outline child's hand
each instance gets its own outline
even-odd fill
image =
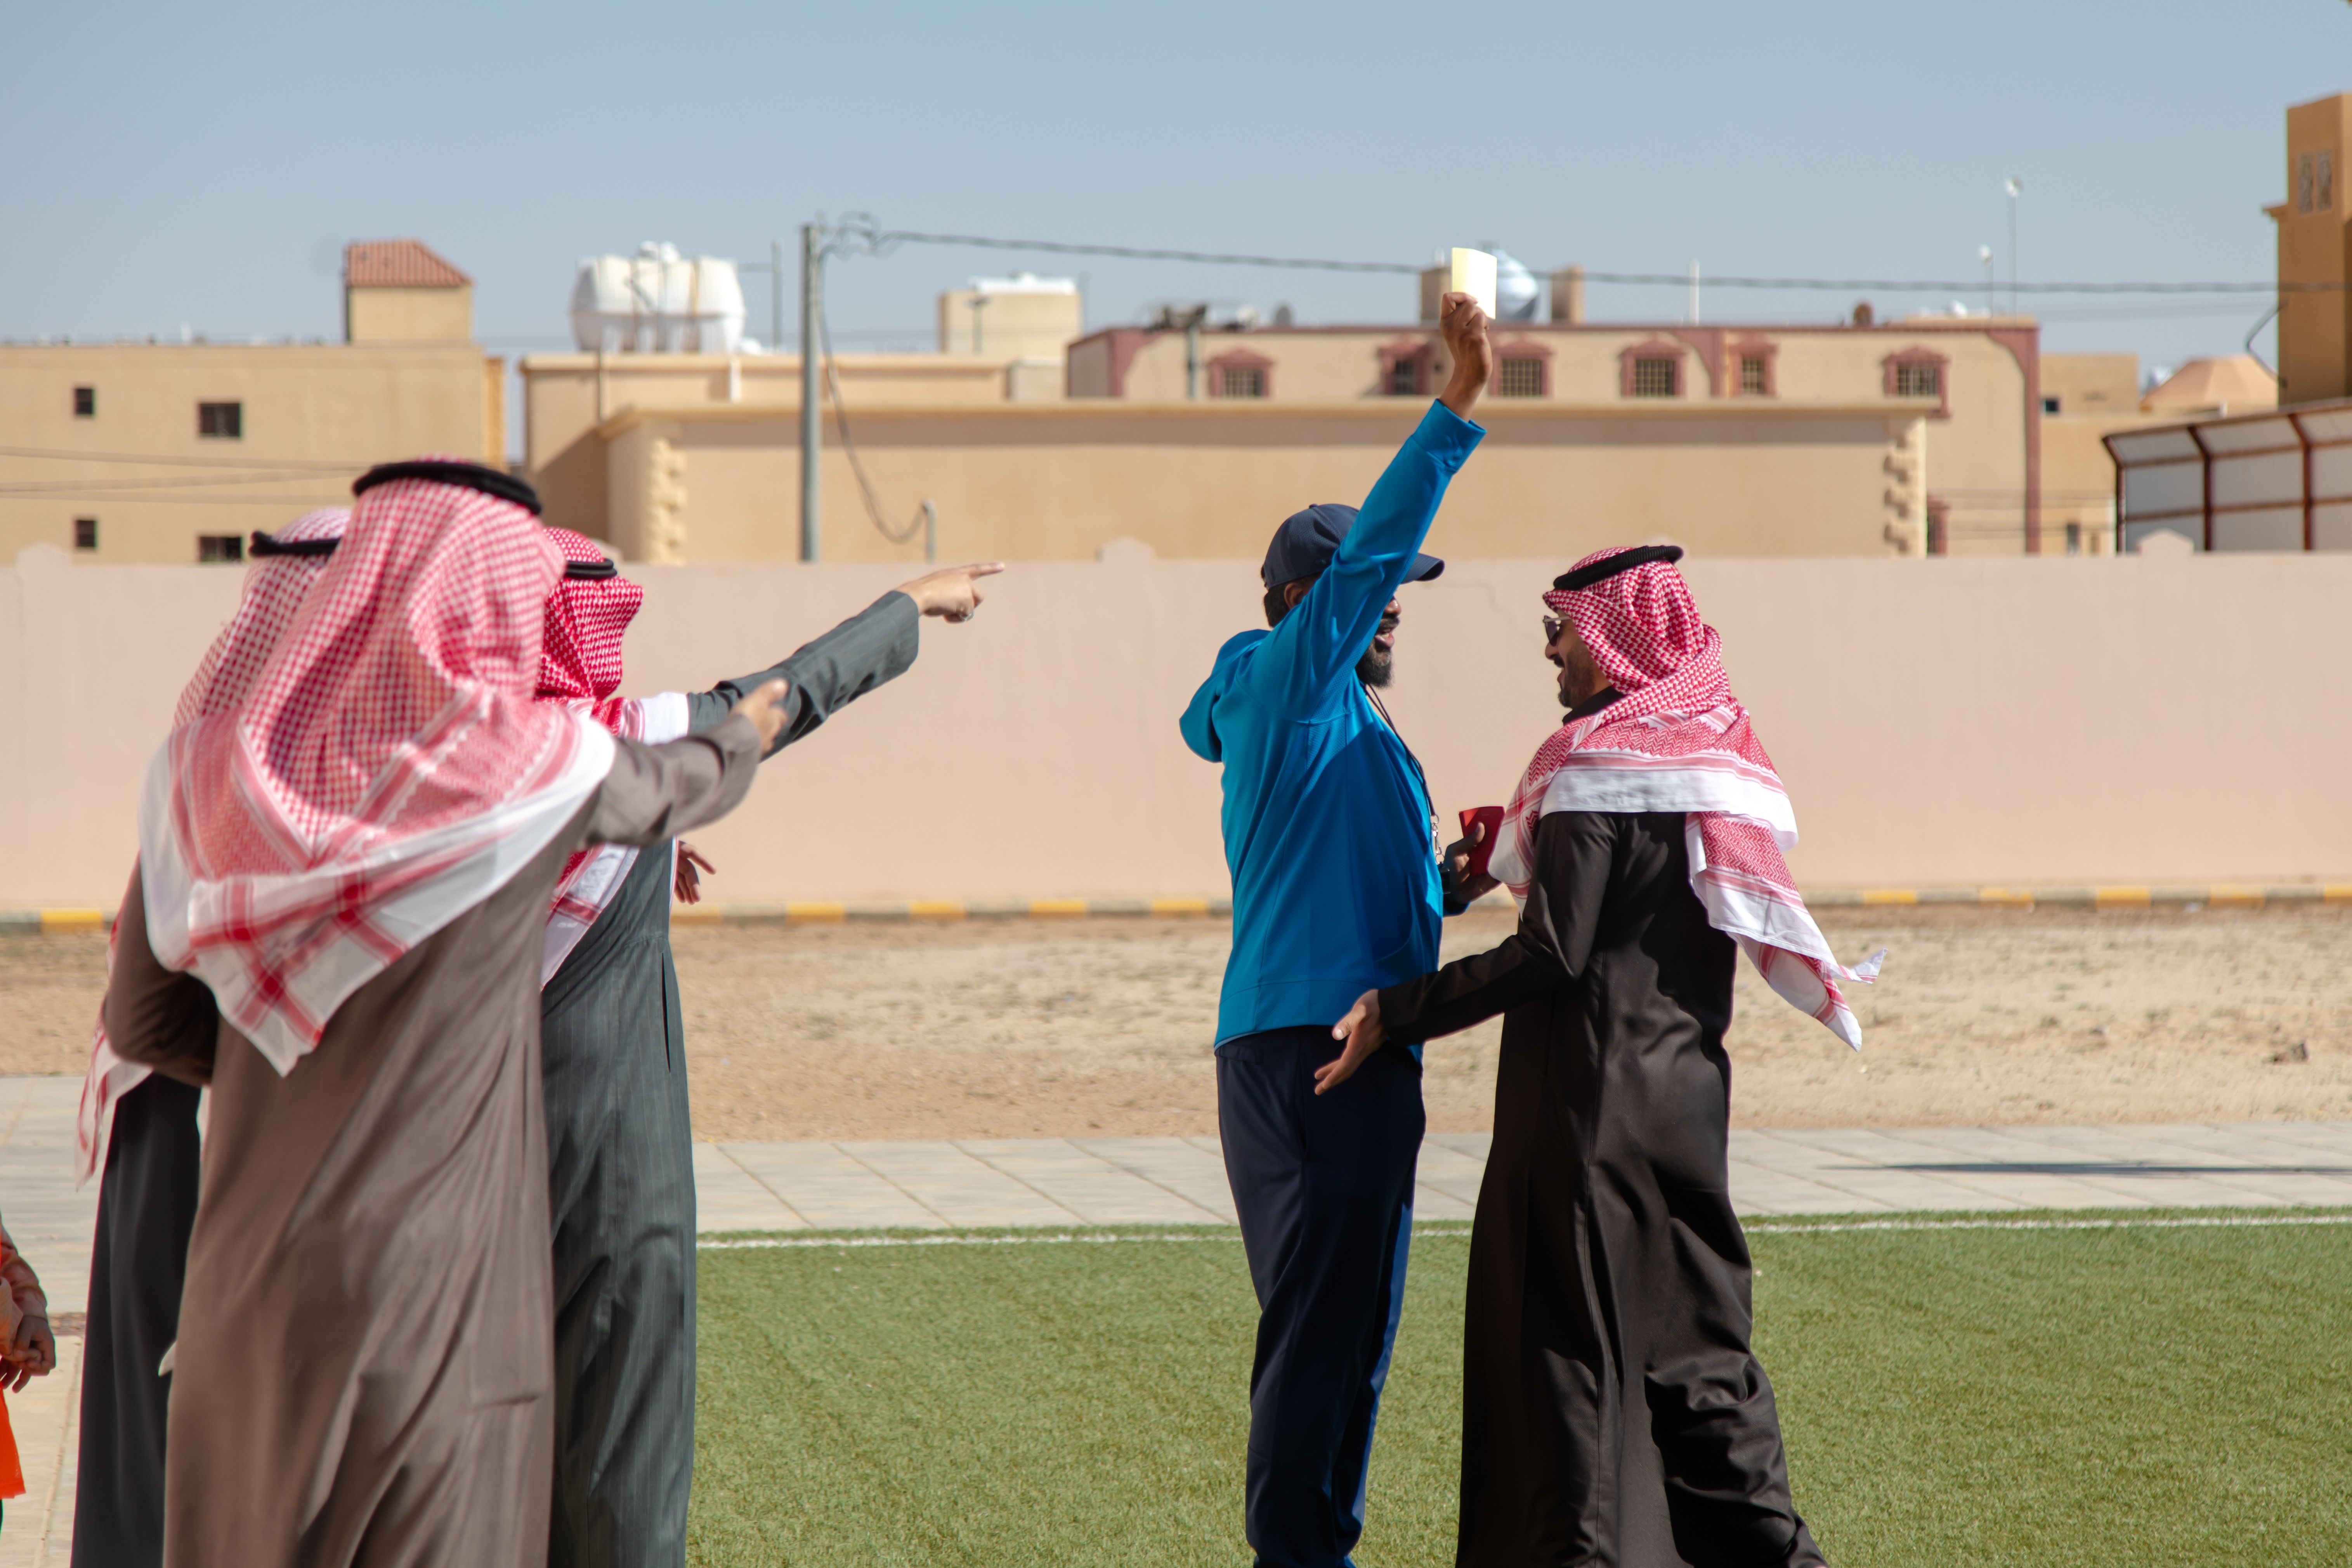
[[[35,1375],[46,1375],[56,1366],[56,1350],[53,1333],[46,1316],[32,1314],[20,1319],[14,1342],[6,1352],[5,1368],[0,1368],[0,1391],[20,1392]]]

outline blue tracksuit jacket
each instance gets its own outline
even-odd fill
[[[1276,628],[1243,633],[1226,642],[1180,721],[1182,734],[1195,753],[1223,765],[1222,825],[1233,885],[1234,942],[1222,987],[1218,1042],[1281,1026],[1337,1022],[1364,990],[1394,984],[1437,967],[1441,902],[1432,805],[1402,742],[1375,712],[1353,670],[1429,531],[1451,479],[1485,432],[1434,403],[1373,489],[1326,572]]]

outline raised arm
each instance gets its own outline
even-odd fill
[[[919,622],[927,615],[959,623],[971,618],[982,596],[974,580],[1002,570],[1002,563],[982,563],[934,572],[894,590],[765,671],[719,683],[710,691],[688,695],[690,732],[715,727],[744,695],[772,679],[788,682],[784,724],[762,759],[812,732],[840,708],[906,672],[919,652]]]
[[[1546,815],[1538,824],[1535,874],[1517,932],[1492,950],[1454,961],[1432,973],[1385,989],[1365,994],[1333,1032],[1348,1043],[1340,1057],[1317,1071],[1318,1094],[1344,1081],[1382,1043],[1413,1044],[1461,1030],[1580,980],[1590,958],[1595,930],[1614,861],[1622,819],[1606,813],[1564,812]]]
[[[102,1016],[111,1047],[119,1056],[183,1082],[202,1086],[210,1083],[218,1043],[219,1021],[213,992],[193,973],[166,970],[154,957],[146,929],[142,870],[135,867],[117,913]]]
[[[1467,416],[1492,374],[1486,315],[1466,295],[1447,294],[1442,304],[1441,328],[1454,364],[1446,393],[1431,407],[1372,489],[1328,567],[1295,607],[1276,626],[1253,660],[1250,677],[1261,701],[1297,718],[1317,714],[1339,692],[1366,648],[1433,524],[1451,479],[1485,435]]]

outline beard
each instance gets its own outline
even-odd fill
[[[1375,645],[1369,645],[1355,667],[1355,672],[1360,683],[1370,689],[1385,689],[1391,685],[1393,676],[1393,649],[1384,650]],[[1383,618],[1376,635],[1391,635],[1398,624],[1393,618]]]

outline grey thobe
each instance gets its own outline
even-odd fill
[[[1691,891],[1683,814],[1550,813],[1538,822],[1534,875],[1517,932],[1499,946],[1380,994],[1390,1040],[1416,1043],[1504,1014],[1493,1142],[1476,1206],[1467,1290],[1458,1563],[1462,1568],[1517,1568],[1534,1563],[1654,1568],[1820,1564],[1821,1553],[1792,1505],[1772,1387],[1749,1349],[1751,1263],[1727,1188],[1728,1061],[1722,1041],[1731,1017],[1736,948]]]
[[[690,1121],[679,997],[669,938],[672,858],[664,844],[641,853],[609,905],[580,940],[542,994],[541,1030],[554,1258],[557,1444],[549,1562],[562,1568],[651,1568],[683,1564],[693,1456],[695,1210]],[[772,678],[790,682],[787,721],[775,750],[811,732],[840,707],[907,670],[919,651],[919,614],[911,598],[895,591],[770,669],[689,696],[689,729],[699,731],[722,722],[734,701]]]
[[[175,1049],[185,1017],[212,1000],[195,978],[162,970],[148,945],[142,897],[125,899],[106,1008],[109,1033],[124,1057],[212,1083],[209,1132],[180,1318],[166,1459],[166,1561],[185,1565],[534,1565],[544,1560],[554,1418],[545,1145],[540,1083],[538,987],[547,903],[567,855],[588,842],[657,843],[726,813],[749,791],[758,741],[748,721],[731,721],[712,733],[651,748],[620,741],[612,771],[572,823],[506,884],[373,978],[337,1010],[316,1049],[282,1078],[226,1024],[213,1031],[210,1062]]]

